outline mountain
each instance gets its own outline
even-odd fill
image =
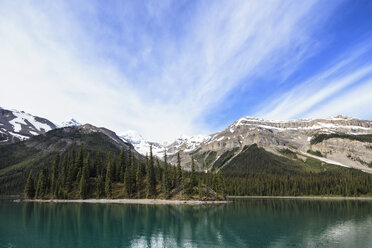
[[[52,159],[55,154],[59,153],[63,156],[83,146],[85,151],[94,155],[99,151],[103,154],[111,153],[118,154],[123,147],[128,153],[132,150],[137,158],[143,160],[143,157],[135,151],[132,145],[123,141],[113,132],[104,128],[99,128],[89,124],[79,126],[73,126],[55,129],[40,135],[35,136],[23,141],[10,144],[5,144],[0,146],[0,194],[4,193],[8,194],[14,192],[19,193],[23,189],[26,177],[31,169],[35,174],[44,168],[50,168]]]
[[[280,150],[287,149],[306,158],[310,157],[325,163],[358,169],[372,174],[372,144],[367,137],[372,134],[372,121],[342,116],[320,119],[304,119],[284,121],[267,120],[248,116],[235,121],[224,130],[208,135],[183,136],[172,141],[161,143],[147,140],[136,131],[129,131],[118,136],[108,129],[101,128],[97,130],[91,126],[87,129],[103,132],[114,140],[118,145],[122,142],[132,145],[140,154],[145,155],[149,153],[150,146],[152,146],[154,155],[162,160],[165,150],[169,156],[168,160],[175,165],[177,161],[176,153],[180,152],[182,165],[187,169],[191,169],[191,158],[194,157],[196,161],[196,168],[203,171],[214,170],[218,168],[222,158],[227,159],[222,155],[228,152],[231,159],[248,146],[255,144],[276,155],[283,156]],[[38,135],[57,128],[57,126],[47,119],[31,115],[22,111],[0,109],[0,143],[7,144],[28,139],[33,136]],[[82,125],[73,118],[58,127],[78,127],[86,128],[90,125]]]
[[[138,152],[143,155],[148,155],[150,150],[150,146],[152,146],[153,155],[159,157],[157,158],[161,158],[164,156],[165,144],[160,143],[156,142],[147,141],[145,138],[136,131],[130,130],[120,135],[120,138],[124,141],[132,144],[136,150]]]
[[[81,123],[77,121],[73,118],[71,118],[71,119],[65,122],[62,122],[60,126],[58,127],[63,127],[74,126],[78,126],[82,125]]]
[[[282,156],[279,150],[286,149],[306,157],[311,157],[323,162],[346,167],[356,168],[367,172],[372,173],[372,144],[366,139],[361,138],[372,134],[372,121],[340,116],[330,118],[322,119],[305,119],[285,121],[275,121],[262,119],[251,117],[244,117],[236,121],[222,131],[212,134],[206,139],[194,146],[192,150],[188,149],[180,149],[182,162],[186,167],[190,167],[191,161],[191,157],[195,157],[197,165],[200,170],[212,170],[216,167],[214,165],[220,158],[220,156],[229,151],[234,154],[230,159],[242,151],[245,146],[249,146],[255,144],[269,152]],[[311,141],[320,135],[328,137],[316,143]],[[176,163],[176,155],[170,156],[170,162]],[[167,149],[172,151],[172,146],[168,146]],[[336,137],[335,134],[343,134]],[[178,149],[175,144],[174,149]]]
[[[164,158],[164,151],[166,151],[168,155],[176,154],[178,151],[182,151],[187,152],[195,150],[202,143],[210,139],[210,136],[203,135],[189,136],[184,135],[177,139],[170,142],[164,142],[164,143],[148,141],[136,131],[131,130],[124,133],[120,136],[123,140],[132,144],[138,152],[144,155],[148,154],[150,150],[150,145],[152,148],[153,154],[159,158]]]
[[[13,143],[13,142],[25,140],[33,136],[41,134],[56,128],[56,125],[47,119],[36,116],[26,113],[22,111],[12,110],[7,110],[0,107],[0,143]]]

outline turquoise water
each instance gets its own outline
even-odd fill
[[[350,201],[300,200],[248,199],[250,200],[237,200],[227,205],[197,206],[95,204],[63,203],[15,203],[9,200],[0,200],[0,247],[92,247],[244,247],[372,247],[372,201]]]

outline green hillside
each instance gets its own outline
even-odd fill
[[[339,138],[344,139],[355,140],[363,142],[372,143],[372,134],[355,135],[343,134],[334,133],[332,134],[319,134],[313,137],[310,142],[312,145],[315,144],[320,143],[325,140],[333,138]]]
[[[94,153],[99,150],[104,154],[111,152],[116,154],[120,152],[120,146],[105,134],[98,132],[87,133],[76,127],[68,127],[70,128],[55,129],[43,135],[35,136],[26,141],[5,145],[0,145],[0,194],[9,194],[22,192],[28,173],[32,169],[36,174],[44,168],[50,167],[53,156],[58,152],[62,156],[76,150],[79,146],[84,146],[84,150],[88,153]],[[128,151],[132,149],[131,145],[122,144]]]
[[[287,149],[280,151],[284,156],[278,156],[263,149],[254,144],[254,145],[244,147],[242,151],[224,165],[221,170],[224,176],[224,183],[225,193],[229,195],[338,195],[349,196],[372,195],[372,175],[358,170],[325,163],[310,157],[301,158],[298,154]]]

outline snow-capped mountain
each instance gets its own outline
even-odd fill
[[[65,122],[62,122],[60,126],[58,127],[63,127],[74,126],[78,126],[82,125],[82,124],[73,118],[71,118],[71,119]]]
[[[182,136],[172,141],[162,143],[147,140],[136,131],[129,131],[123,134],[118,138],[114,132],[104,128],[97,128],[88,124],[82,125],[74,119],[69,120],[58,127],[49,120],[20,111],[0,108],[0,143],[10,143],[25,140],[35,135],[42,134],[56,128],[67,128],[78,127],[85,132],[102,132],[112,139],[119,146],[132,144],[136,151],[144,155],[148,154],[151,145],[155,156],[162,158],[166,150],[169,162],[176,165],[177,159],[176,153],[180,152],[182,165],[186,168],[190,167],[192,156],[199,170],[208,170],[221,157],[228,152],[234,151],[233,154],[237,154],[246,146],[256,144],[270,152],[280,155],[280,149],[290,149],[300,156],[315,157],[311,151],[319,152],[322,156],[315,158],[321,161],[372,172],[372,155],[371,144],[357,139],[339,138],[330,138],[312,145],[311,139],[318,134],[330,134],[334,133],[351,135],[372,134],[372,121],[342,116],[319,119],[305,119],[281,121],[268,120],[252,117],[243,117],[231,124],[224,130],[208,135]]]
[[[191,152],[198,148],[200,145],[210,140],[211,136],[207,135],[202,135],[188,136],[184,135],[170,143],[166,146],[168,154],[174,154],[181,150],[185,152]]]
[[[57,127],[55,124],[46,119],[26,113],[22,111],[12,110],[7,110],[0,107],[0,142],[5,143],[9,143],[21,140],[25,140],[32,136],[44,133],[53,129]]]
[[[119,136],[124,140],[132,144],[138,152],[144,155],[148,154],[151,146],[152,146],[152,150],[154,155],[160,158],[164,157],[164,152],[166,151],[168,155],[174,154],[181,150],[186,152],[190,152],[197,148],[202,142],[204,142],[210,138],[210,136],[201,135],[191,136],[186,136],[184,135],[174,141],[161,143],[159,142],[155,142],[149,141],[144,138],[136,131],[131,130]]]
[[[136,131],[132,130],[130,130],[118,136],[124,141],[130,143],[134,146],[136,151],[143,155],[149,154],[150,148],[151,145],[153,154],[154,155],[160,158],[164,156],[164,154],[165,144],[160,144],[162,143],[148,141],[144,138]]]
[[[360,169],[372,172],[372,168],[368,168],[367,164],[372,163],[372,154],[371,145],[356,141],[351,141],[347,139],[328,139],[328,140],[316,145],[311,144],[311,139],[317,134],[324,134],[339,133],[352,135],[367,134],[372,134],[372,121],[342,116],[320,119],[305,119],[282,121],[277,121],[261,119],[253,117],[244,117],[234,122],[224,130],[210,135],[210,137],[196,145],[191,152],[186,149],[181,149],[181,159],[184,164],[189,164],[192,156],[199,158],[199,168],[208,167],[205,163],[208,155],[214,153],[213,157],[216,161],[223,154],[228,151],[239,149],[254,144],[264,148],[268,151],[279,154],[278,150],[283,149],[289,149],[301,154],[312,155],[307,153],[310,150],[319,151],[325,156],[317,159],[322,160],[328,159],[326,162]],[[170,157],[169,161],[175,163],[176,157]],[[212,163],[212,156],[207,160]],[[353,157],[349,154],[359,154]],[[202,165],[200,161],[204,161]]]

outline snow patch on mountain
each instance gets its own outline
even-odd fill
[[[163,142],[163,143],[148,141],[141,135],[137,131],[131,130],[124,133],[120,136],[123,140],[132,144],[138,152],[144,155],[149,154],[150,146],[152,146],[152,151],[154,155],[160,158],[163,158],[165,150],[169,155],[176,153],[181,150],[187,152],[193,151],[194,150],[201,145],[201,143],[208,141],[210,138],[210,136],[202,135],[188,136],[184,135],[171,142]]]
[[[82,124],[73,118],[71,118],[71,119],[65,122],[62,122],[60,126],[58,127],[62,127],[77,126],[81,126]]]
[[[36,121],[34,116],[31,115],[22,111],[12,110],[12,112],[15,117],[14,119],[9,121],[10,124],[13,125],[13,131],[17,133],[21,131],[22,127],[21,124],[25,125],[29,125],[29,124],[25,122],[27,121],[32,125],[35,130],[40,131],[46,132],[51,130],[52,129],[49,125]]]
[[[136,150],[138,152],[143,155],[149,154],[150,152],[150,148],[152,145],[152,149],[153,155],[154,155],[160,158],[164,156],[165,144],[161,144],[156,142],[152,142],[148,141],[141,135],[136,131],[132,130],[130,130],[120,135],[119,137],[124,141],[132,144]]]

